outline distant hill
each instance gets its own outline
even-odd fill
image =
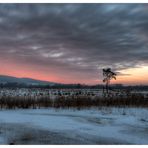
[[[59,83],[57,83],[51,82],[38,80],[29,78],[20,78],[9,76],[4,75],[0,75],[0,84],[11,83],[23,84],[30,85],[55,85]]]

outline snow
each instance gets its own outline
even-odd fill
[[[52,89],[48,90],[50,89],[46,89],[34,88],[36,89],[30,88],[12,88],[14,89],[7,88],[3,88],[1,89],[0,90],[0,97],[6,96],[11,97],[22,97],[29,96],[35,98],[33,97],[47,96],[54,99],[55,98],[61,94],[66,97],[66,96],[70,96],[75,95],[78,93],[82,93],[80,94],[85,95],[87,96],[88,94],[92,96],[92,99],[94,95],[97,96],[102,96],[102,90],[100,89],[80,89],[82,90],[78,89]]]
[[[82,110],[68,109],[54,109],[51,108],[47,109],[33,109],[21,110],[23,109],[17,110],[0,110],[0,125],[4,123],[5,124],[11,124],[15,125],[19,124],[26,125],[31,127],[35,127],[38,129],[60,133],[68,137],[77,138],[79,137],[84,140],[84,143],[89,144],[89,142],[95,144],[99,144],[99,139],[103,139],[105,144],[110,144],[114,143],[123,144],[148,144],[148,109],[140,108],[100,108],[99,110],[96,108]],[[0,144],[8,140],[4,140],[3,134],[0,134]]]

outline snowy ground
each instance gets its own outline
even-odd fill
[[[57,109],[59,110],[53,109],[42,109],[10,110],[0,110],[0,144],[148,144],[148,109],[136,108],[129,108],[131,109],[123,108],[102,108],[98,109],[92,108],[94,109],[82,110],[72,110]]]

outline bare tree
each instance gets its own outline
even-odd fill
[[[106,93],[108,94],[109,92],[109,86],[111,79],[115,79],[116,81],[116,76],[117,74],[113,72],[112,72],[111,68],[105,68],[107,69],[103,69],[103,74],[104,78],[103,81],[105,84]]]

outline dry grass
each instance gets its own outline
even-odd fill
[[[95,106],[96,107],[102,106],[125,107],[148,107],[148,97],[144,97],[144,95],[140,94],[130,94],[122,96],[107,96],[97,97],[99,96],[94,97],[86,95],[80,95],[66,96],[62,95],[58,96],[57,97],[56,99],[52,99],[48,96],[36,97],[13,97],[9,96],[9,97],[4,96],[0,98],[0,108],[12,109],[21,108],[26,109],[31,108],[35,109],[36,108],[46,108],[50,107],[61,108],[69,108],[73,107],[78,109],[83,108],[87,108]]]

